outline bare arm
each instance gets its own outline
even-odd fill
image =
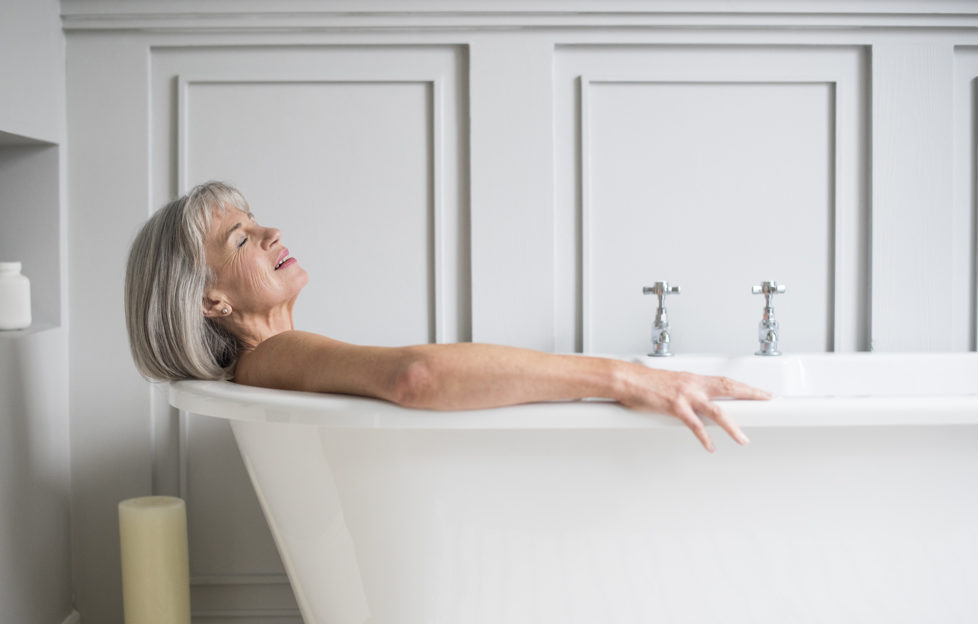
[[[591,397],[612,399],[634,409],[672,415],[682,420],[711,452],[714,446],[699,416],[710,417],[740,443],[747,444],[747,438],[712,399],[722,397],[749,399],[769,399],[769,394],[729,379],[658,370],[618,360],[581,356],[558,355],[504,346],[466,343],[427,345],[397,348],[355,346],[306,332],[289,331],[266,340],[239,361],[236,379],[239,383],[274,388],[352,394],[384,399],[404,406],[440,410],[489,408],[539,401],[570,400]]]

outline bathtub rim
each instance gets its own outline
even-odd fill
[[[219,381],[184,380],[169,383],[169,403],[175,408],[191,413],[233,420],[304,425],[343,429],[438,430],[573,429],[641,429],[686,426],[673,417],[631,410],[611,401],[599,400],[565,401],[526,404],[500,408],[460,411],[437,411],[404,408],[381,400],[356,396],[266,389]],[[957,395],[869,397],[777,397],[770,401],[722,401],[724,409],[742,427],[800,427],[923,425],[978,425],[978,394]],[[885,358],[922,363],[932,362],[937,358],[965,361],[978,359],[976,353],[919,354],[823,354],[796,355],[805,358],[846,358],[852,361],[868,361],[873,358]],[[694,363],[698,359],[716,361],[718,356],[683,356],[685,361]]]

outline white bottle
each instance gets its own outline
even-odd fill
[[[31,323],[30,284],[28,278],[20,273],[21,269],[21,262],[0,262],[0,330],[8,330],[23,329],[29,327]]]

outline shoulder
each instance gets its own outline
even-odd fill
[[[279,389],[350,394],[388,399],[396,394],[396,381],[399,375],[415,356],[411,347],[383,347],[354,345],[312,333],[293,330],[276,335],[263,341],[255,349],[240,356],[236,371],[235,381],[244,384]]]
[[[242,353],[239,357],[235,370],[235,381],[242,384],[286,389],[300,389],[300,380],[305,368],[312,365],[316,356],[344,344],[324,336],[308,332],[289,330],[275,335],[265,340],[252,350]]]

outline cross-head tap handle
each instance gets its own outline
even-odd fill
[[[775,294],[782,294],[786,292],[786,286],[775,281],[763,281],[760,285],[756,285],[752,287],[752,294],[763,294],[765,297],[765,307],[771,307],[771,300]]]
[[[643,287],[643,294],[655,294],[658,298],[658,307],[663,309],[666,295],[673,294],[680,294],[680,286],[671,286],[666,282],[655,282],[651,287],[647,286]]]

